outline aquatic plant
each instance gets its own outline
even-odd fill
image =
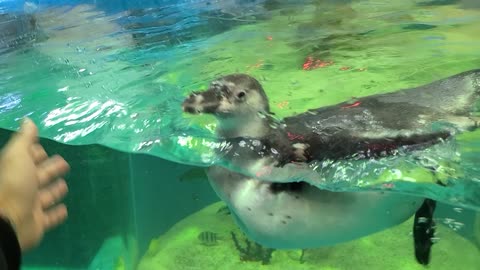
[[[274,249],[270,248],[266,248],[255,242],[250,240],[245,237],[245,247],[241,246],[237,237],[232,230],[231,234],[235,247],[239,252],[241,261],[261,261],[263,265],[269,264],[273,253]]]
[[[301,254],[299,260],[300,264],[303,264],[305,261],[304,257],[306,249],[302,249],[301,252]]]
[[[225,206],[220,207],[217,211],[216,213],[219,214],[226,215],[230,215],[231,213],[229,208],[227,208],[229,207],[225,205]]]

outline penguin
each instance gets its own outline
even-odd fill
[[[459,133],[478,129],[479,119],[474,113],[480,96],[480,70],[470,70],[418,87],[363,97],[333,105],[315,109],[279,120],[271,112],[267,95],[258,80],[246,74],[230,74],[213,80],[206,91],[193,92],[182,103],[183,112],[191,114],[213,114],[217,120],[216,133],[220,140],[229,143],[230,149],[223,158],[240,161],[240,168],[259,167],[258,162],[282,168],[293,162],[307,164],[314,161],[330,159],[334,161],[347,160],[371,159],[398,154],[400,149],[404,152],[421,150],[445,141]],[[220,198],[228,205],[237,224],[251,239],[267,247],[279,249],[298,249],[313,248],[346,242],[378,232],[399,224],[414,216],[413,232],[415,257],[420,264],[428,265],[435,231],[434,213],[436,204],[434,200],[410,195],[378,191],[358,192],[338,192],[325,190],[304,181],[291,180],[285,182],[267,181],[218,164],[207,168],[207,176],[212,187]]]

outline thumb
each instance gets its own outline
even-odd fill
[[[29,144],[38,142],[38,129],[31,119],[27,118],[25,118],[22,123],[19,132],[18,131],[17,139]]]

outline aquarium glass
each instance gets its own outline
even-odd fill
[[[29,117],[35,121],[49,153],[60,153],[72,164],[72,170],[67,179],[70,189],[67,203],[70,213],[67,223],[48,234],[40,247],[25,256],[25,269],[253,269],[262,264],[273,269],[287,264],[292,269],[318,269],[323,264],[330,269],[386,269],[400,269],[404,260],[412,263],[409,269],[423,269],[413,261],[410,244],[404,254],[411,258],[389,258],[376,248],[364,259],[344,256],[345,252],[367,253],[370,247],[389,239],[390,249],[398,236],[400,247],[411,242],[410,227],[401,227],[353,243],[311,251],[273,251],[263,248],[242,254],[243,236],[208,181],[204,169],[215,165],[267,182],[306,182],[324,190],[354,192],[380,191],[431,198],[439,202],[436,220],[445,231],[445,256],[437,257],[433,269],[448,269],[453,265],[468,270],[480,259],[480,129],[468,130],[416,154],[404,153],[374,159],[321,160],[308,164],[289,164],[282,168],[269,164],[259,167],[246,166],[244,162],[262,155],[250,140],[228,141],[216,134],[217,122],[213,115],[183,113],[182,103],[193,92],[207,90],[213,80],[230,73],[243,73],[255,77],[264,88],[275,123],[281,124],[283,118],[344,102],[354,107],[358,98],[417,87],[463,72],[480,68],[480,2],[473,0],[244,0],[148,0],[144,1],[84,0],[0,0],[0,125],[3,143],[17,129],[22,118]],[[480,101],[473,100],[472,119],[480,119]],[[448,121],[424,126],[425,130],[432,131],[449,125]],[[234,143],[249,145],[236,157]],[[266,145],[266,152],[275,153],[276,148]],[[449,255],[449,248],[456,245],[456,251]]]

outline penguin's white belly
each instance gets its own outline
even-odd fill
[[[404,222],[413,215],[422,203],[423,198],[391,193],[373,192],[330,192],[308,185],[297,191],[288,191],[272,192],[271,183],[254,179],[228,170],[221,167],[213,166],[208,169],[207,173],[210,183],[218,195],[230,208],[238,224],[247,235],[257,242],[265,246],[278,249],[290,249],[311,248],[345,242],[377,232]]]

